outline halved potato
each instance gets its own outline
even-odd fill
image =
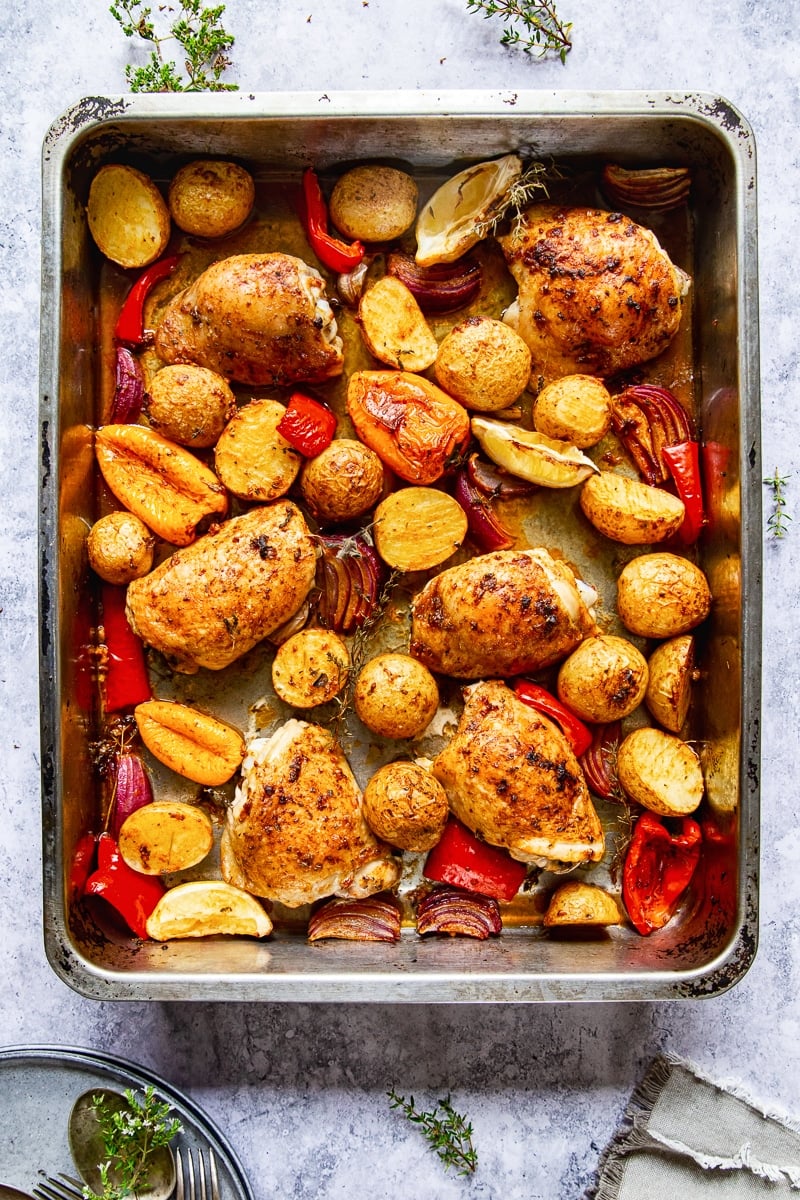
[[[686,633],[701,623],[709,613],[712,599],[707,579],[699,567],[684,557],[667,552],[657,552],[636,557],[627,564],[620,573],[617,583],[617,608],[620,618],[627,629],[643,637],[668,638]]]
[[[585,638],[563,663],[559,670],[557,686],[559,699],[582,720],[599,723],[608,723],[627,717],[641,702],[644,697],[648,680],[648,667],[645,659],[636,647],[626,639],[611,635],[599,635]]]
[[[648,660],[649,678],[644,701],[652,715],[664,728],[675,734],[679,733],[685,722],[690,703],[692,683],[694,678],[695,644],[692,635],[683,635],[672,639],[658,646]]]
[[[87,213],[90,232],[99,249],[110,260],[124,267],[143,267],[162,255],[170,238],[170,217],[168,207],[154,182],[143,172],[120,163],[103,166],[94,177],[90,186]]]
[[[121,828],[118,842],[120,854],[128,866],[147,875],[167,874],[187,869],[202,861],[210,852],[213,842],[213,827],[210,819],[203,810],[194,805],[178,801],[154,801],[138,809],[126,818]]]
[[[592,926],[603,926],[621,924],[622,920],[618,906],[612,895],[597,886],[578,881],[569,881],[557,887],[550,899],[543,921],[545,927],[585,925]]]
[[[356,681],[353,700],[356,713],[362,722],[372,731],[384,737],[396,739],[412,738],[421,734],[430,722],[438,709],[439,695],[437,684],[432,674],[423,664],[406,654],[395,652],[385,652],[368,661],[361,670]]]
[[[620,783],[629,797],[651,811],[664,816],[684,816],[695,811],[701,802],[704,791],[704,781],[699,758],[692,748],[680,739],[659,729],[644,727],[632,731],[620,744],[617,755],[617,772]]]
[[[350,656],[346,645],[336,633],[319,627],[299,631],[279,646],[272,664],[272,682],[276,694],[287,703],[300,708],[311,708],[327,702],[337,695],[346,684],[350,665]]]
[[[581,374],[573,374],[553,381],[544,387],[537,396],[533,410],[533,422],[536,429],[549,437],[570,442],[581,449],[589,448],[599,442],[611,425],[611,397],[602,380],[593,376]]]
[[[286,407],[276,400],[266,399],[255,399],[238,410],[226,426],[215,447],[215,467],[220,479],[231,492],[242,500],[265,502],[279,498],[288,492],[300,470],[303,458],[276,429],[286,412]]]
[[[676,532],[682,524],[686,508],[679,498],[661,489],[610,471],[605,471],[586,480],[580,495],[580,505],[588,520],[609,539],[629,545],[639,545],[659,542]]]
[[[401,370],[416,372],[422,371],[432,365],[437,356],[438,344],[415,298],[405,284],[393,276],[385,276],[366,291],[359,304],[358,316],[364,341],[372,354],[383,363]]]
[[[177,702],[162,700],[150,700],[135,707],[134,714],[142,741],[154,756],[177,773],[205,786],[219,786],[231,778],[240,765],[244,755],[244,742],[238,731],[208,714]]]
[[[404,571],[426,570],[441,564],[459,548],[467,534],[468,522],[465,512],[454,498],[433,488],[419,487],[407,487],[392,493],[378,505],[375,512],[373,529],[376,549],[383,560],[391,567]]]
[[[164,941],[175,938],[198,937],[219,934],[230,934],[263,938],[272,932],[272,921],[260,903],[250,893],[222,881],[210,880],[186,882],[168,890],[159,902],[147,921],[147,935],[157,941]]]
[[[251,213],[255,199],[255,185],[250,173],[237,164],[229,161],[202,159],[188,163],[177,172],[170,185],[168,195],[169,209],[176,224],[184,231],[195,236],[213,238],[225,236],[240,227]]]

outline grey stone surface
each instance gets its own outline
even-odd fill
[[[762,915],[761,944],[755,965],[739,987],[714,1000],[665,1005],[439,1008],[95,1003],[81,999],[56,978],[45,961],[41,938],[37,638],[37,385],[41,139],[52,120],[82,95],[118,92],[131,51],[102,2],[33,0],[24,5],[5,1],[0,26],[0,288],[2,523],[0,530],[0,1043],[58,1042],[110,1050],[151,1066],[188,1091],[227,1130],[261,1197],[489,1197],[567,1200],[579,1196],[647,1060],[659,1049],[670,1049],[800,1115],[800,895],[798,809],[798,523],[785,541],[765,544]],[[574,48],[566,63],[533,61],[498,44],[496,24],[468,14],[463,0],[229,0],[227,18],[235,35],[235,78],[247,89],[488,88],[705,90],[722,94],[741,109],[755,130],[759,154],[760,263],[764,468],[789,474],[789,506],[798,509],[800,270],[798,95],[796,6],[781,0],[586,2],[559,0],[561,15],[574,23]],[[384,1091],[392,1084],[426,1102],[448,1092],[474,1123],[481,1167],[469,1182],[445,1174],[413,1128],[389,1110]]]

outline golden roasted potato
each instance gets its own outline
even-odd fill
[[[120,854],[128,866],[147,875],[167,874],[187,869],[202,861],[210,852],[213,841],[213,829],[211,821],[204,811],[195,805],[177,801],[154,801],[136,810],[127,817],[121,828],[118,842]]]
[[[170,217],[168,208],[155,183],[144,173],[132,167],[120,164],[103,166],[94,177],[90,186],[87,211],[89,228],[94,241],[105,256],[121,266],[131,268],[148,265],[163,254],[170,237]]]
[[[640,636],[658,638],[670,638],[688,632],[702,622],[709,613],[712,599],[708,583],[701,569],[684,557],[665,552],[657,552],[636,557],[624,567],[617,580],[617,608],[620,618],[627,629]]]
[[[648,672],[646,660],[636,647],[623,638],[607,634],[585,638],[562,664],[559,670],[557,684],[558,696],[567,707],[583,720],[598,723],[609,723],[629,715],[643,700],[647,686]]]
[[[587,518],[599,531],[612,540],[628,545],[650,544],[664,540],[679,529],[684,519],[685,507],[681,500],[662,489],[610,471],[605,471],[588,479],[581,490],[580,505]]]
[[[168,439],[181,445],[194,448],[206,448],[214,445],[236,412],[235,397],[226,380],[209,369],[191,364],[181,365],[164,366],[153,377],[144,398],[143,410],[152,428]]]
[[[553,381],[545,386],[536,398],[532,415],[535,429],[549,437],[569,442],[583,449],[596,445],[609,429],[611,421],[611,396],[601,379],[589,375],[573,374]]]
[[[464,510],[453,497],[436,489],[424,487],[407,487],[391,493],[378,506],[375,511],[373,531],[377,552],[388,565],[402,571],[426,570],[443,563],[460,547],[467,533],[468,521]]]
[[[174,221],[185,232],[198,237],[215,238],[224,236],[239,228],[251,213],[255,199],[255,186],[251,174],[236,163],[217,160],[195,160],[182,167],[175,175],[169,187],[168,196],[169,210]]]
[[[680,739],[659,729],[644,727],[630,732],[620,744],[617,755],[617,772],[620,784],[631,799],[658,815],[667,816],[683,816],[694,812],[701,802],[704,791],[704,781],[699,759],[693,749]]]
[[[229,780],[241,764],[244,754],[244,741],[237,730],[214,717],[178,702],[157,699],[140,703],[133,712],[142,741],[157,759],[182,776],[205,786],[219,786]]]
[[[600,887],[574,880],[559,885],[552,894],[543,921],[545,927],[586,925],[587,926],[603,926],[621,924],[622,920],[618,906],[613,896]]]
[[[436,713],[439,702],[438,688],[434,677],[425,666],[405,653],[385,652],[368,661],[359,673],[354,690],[354,707],[359,718],[370,730],[382,736],[395,739],[412,738],[422,733]]]
[[[670,732],[678,734],[684,725],[690,704],[692,683],[694,678],[695,643],[692,635],[683,635],[671,639],[657,647],[648,660],[649,678],[645,698],[646,705],[653,717]]]
[[[272,930],[272,921],[261,904],[246,891],[219,880],[188,881],[168,890],[158,903],[146,923],[148,936],[157,941],[164,941],[174,938],[198,937],[220,934],[260,937],[266,937]]]
[[[269,399],[255,399],[240,409],[227,425],[215,446],[215,467],[220,479],[233,494],[245,500],[266,502],[281,497],[290,489],[301,467],[302,457],[276,429],[287,409],[278,401]]]
[[[381,362],[400,370],[420,372],[432,365],[437,356],[438,344],[415,298],[405,284],[396,277],[388,275],[380,279],[364,293],[359,304],[358,317],[363,338],[371,354]]]
[[[398,237],[408,230],[416,218],[418,190],[415,180],[403,171],[384,166],[362,165],[348,171],[336,182],[330,198],[329,211],[331,219],[337,228],[348,237],[369,242],[389,241]]]
[[[430,849],[439,841],[447,821],[449,812],[447,796],[441,784],[430,771],[418,763],[397,761],[383,766],[369,779],[364,792],[363,805],[364,816],[373,832],[392,846],[412,852],[424,852]]]
[[[503,409],[514,403],[526,388],[531,370],[531,356],[528,347],[517,333],[501,321],[484,316],[471,316],[452,329],[446,336],[439,347],[434,366],[434,372],[439,385],[467,408],[479,411],[491,411]]]
[[[272,664],[272,681],[276,694],[287,703],[300,708],[311,708],[327,702],[339,693],[347,682],[350,664],[350,656],[346,645],[336,633],[320,628],[312,628],[299,631],[279,646]]]
[[[315,517],[322,522],[338,523],[349,521],[365,513],[377,503],[383,491],[385,478],[383,465],[378,455],[360,441],[347,438],[337,438],[317,456],[306,461],[302,467],[299,484],[302,497]]]
[[[148,573],[152,567],[155,539],[148,527],[135,515],[126,511],[115,511],[101,518],[92,526],[87,541],[87,548],[89,564],[98,576],[109,583],[123,585]]]

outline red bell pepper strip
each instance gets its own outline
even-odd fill
[[[365,252],[364,245],[359,241],[348,244],[330,235],[328,231],[328,215],[327,206],[314,169],[308,168],[303,173],[303,192],[305,216],[305,229],[309,243],[320,261],[327,267],[338,274],[348,274],[363,260]]]
[[[503,901],[510,901],[517,893],[527,874],[527,865],[512,859],[506,851],[481,841],[459,821],[451,816],[439,841],[428,854],[423,871],[425,878],[444,883]]]
[[[316,457],[331,443],[337,426],[337,419],[334,413],[324,405],[306,394],[298,391],[292,394],[285,413],[277,427],[278,431],[292,447],[308,458]]]
[[[160,259],[148,266],[134,283],[121,308],[114,331],[114,337],[119,341],[139,346],[144,340],[144,304],[147,297],[157,283],[171,274],[179,263],[182,255],[175,255]]]
[[[97,840],[98,866],[86,883],[85,895],[100,897],[112,906],[136,936],[144,938],[148,937],[146,923],[166,889],[159,876],[144,875],[127,865],[121,855],[117,843],[109,833],[102,833]]]
[[[68,879],[70,897],[73,902],[84,895],[87,883],[94,867],[98,838],[94,833],[88,832],[80,836],[75,844],[70,864]]]
[[[136,705],[150,699],[152,694],[148,677],[142,641],[132,632],[125,611],[126,589],[105,583],[101,590],[102,620],[106,650],[106,671],[104,685],[104,706],[107,713]]]
[[[686,891],[700,861],[702,838],[701,826],[691,818],[683,818],[680,833],[674,836],[652,812],[645,811],[638,819],[626,858],[623,871],[623,900],[632,923],[640,934],[647,935],[663,927],[673,916],[679,901]]]
[[[545,715],[558,724],[569,743],[576,757],[580,757],[591,745],[593,736],[591,730],[560,701],[544,688],[526,680],[519,680],[513,688],[517,697],[526,704]]]
[[[680,539],[687,545],[693,544],[699,536],[704,523],[704,508],[701,482],[699,444],[695,441],[685,441],[677,444],[662,447],[661,453],[675,484],[677,493],[685,507],[685,516],[679,532]]]

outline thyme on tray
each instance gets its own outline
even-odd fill
[[[126,66],[125,76],[133,92],[214,92],[238,90],[238,85],[221,81],[220,77],[231,64],[228,52],[234,42],[234,36],[226,31],[220,21],[226,5],[204,7],[201,0],[179,0],[179,7],[160,4],[157,11],[162,22],[170,22],[165,32],[157,30],[152,18],[153,10],[141,0],[118,0],[108,9],[128,38],[137,38],[152,44],[153,48],[145,65],[141,67]],[[183,75],[175,62],[166,59],[163,47],[173,40],[183,52]]]
[[[391,1108],[401,1110],[410,1121],[419,1126],[421,1131],[445,1166],[457,1168],[459,1174],[467,1176],[477,1169],[477,1154],[472,1142],[472,1125],[453,1108],[449,1095],[443,1099],[429,1112],[416,1110],[413,1096],[407,1100],[392,1088],[387,1092]]]
[[[786,512],[786,502],[785,489],[788,482],[788,475],[780,475],[776,466],[773,476],[763,478],[763,483],[772,490],[773,506],[767,520],[767,528],[774,538],[782,539],[787,532],[787,525],[792,519],[791,515]]]
[[[92,1104],[102,1136],[107,1161],[99,1165],[102,1190],[99,1194],[88,1187],[83,1188],[84,1200],[122,1200],[137,1193],[147,1183],[150,1158],[155,1151],[165,1146],[183,1130],[179,1120],[170,1116],[170,1105],[156,1097],[153,1086],[147,1086],[140,1097],[128,1088],[124,1093],[127,1105],[119,1109],[110,1106],[100,1094],[92,1097]]]
[[[524,53],[540,58],[554,52],[564,63],[571,46],[571,24],[561,22],[553,0],[467,0],[467,11],[483,13],[485,20],[496,15],[506,27],[500,39],[502,45],[521,49]]]

